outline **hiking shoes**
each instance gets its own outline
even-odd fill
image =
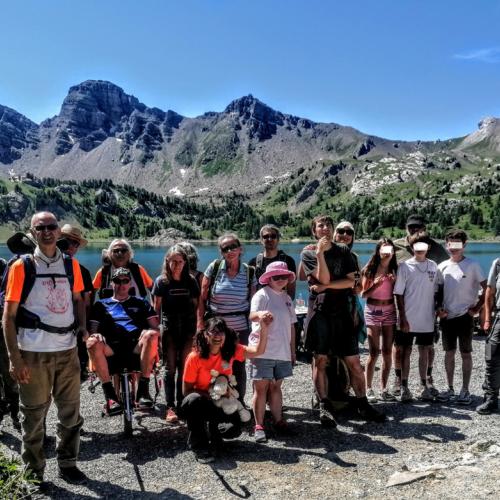
[[[369,403],[375,403],[379,400],[378,399],[376,395],[375,392],[372,388],[368,388],[366,391],[366,396]]]
[[[60,467],[58,474],[60,478],[69,483],[74,484],[82,484],[88,480],[87,476],[79,469],[75,465],[70,467]]]
[[[193,450],[195,457],[196,461],[202,464],[208,464],[214,462],[215,458],[211,451],[209,449],[203,448],[199,448],[201,449],[195,449]]]
[[[328,402],[320,401],[319,406],[319,417],[321,425],[328,427],[336,427],[337,423],[335,417],[331,408]]]
[[[393,385],[392,391],[391,391],[393,395],[397,397],[402,395],[402,391],[401,382],[399,379],[396,379]]]
[[[259,443],[263,443],[267,442],[267,437],[265,431],[263,427],[259,425],[256,425],[254,429],[254,438],[255,442]]]
[[[423,386],[419,395],[419,399],[423,401],[434,401],[434,397],[432,394],[431,390],[426,386]]]
[[[476,408],[476,412],[483,415],[488,415],[492,413],[494,411],[498,409],[498,399],[496,398],[486,396],[484,402]]]
[[[364,420],[374,422],[381,423],[386,421],[386,415],[375,408],[367,402],[358,406],[358,413]]]
[[[139,383],[136,398],[139,407],[147,408],[151,408],[153,405],[153,399],[149,392],[149,380],[146,384],[141,380]]]
[[[413,396],[411,392],[408,387],[404,387],[401,389],[401,393],[400,400],[402,403],[407,403],[412,401],[413,400]]]
[[[456,396],[455,392],[453,388],[449,388],[449,389],[443,392],[438,394],[437,399],[438,401],[443,402],[449,402],[454,400]]]
[[[456,399],[456,403],[460,405],[470,405],[472,401],[472,398],[470,393],[468,390],[462,389],[459,395]]]
[[[395,395],[390,392],[386,389],[381,392],[381,400],[387,402],[393,402],[397,401],[397,399]]]
[[[433,378],[431,377],[427,377],[426,384],[426,386],[429,390],[433,398],[436,398],[439,394],[439,392],[435,387],[433,383]]]
[[[113,416],[121,414],[123,412],[123,408],[121,404],[117,401],[111,399],[106,402],[105,406],[104,411],[108,416]]]

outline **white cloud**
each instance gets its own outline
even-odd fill
[[[476,61],[493,64],[500,63],[500,47],[492,47],[456,54],[455,53],[454,58],[464,60]]]

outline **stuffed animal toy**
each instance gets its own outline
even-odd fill
[[[241,422],[248,422],[251,417],[250,413],[242,404],[238,399],[239,393],[235,388],[236,382],[234,375],[227,376],[225,375],[220,375],[218,371],[214,370],[211,370],[211,384],[209,392],[215,406],[222,408],[225,414],[229,415],[238,412]]]

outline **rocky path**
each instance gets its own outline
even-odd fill
[[[50,498],[70,499],[112,498],[116,499],[205,498],[322,498],[479,498],[497,496],[500,489],[500,415],[480,416],[474,410],[481,400],[481,384],[484,371],[484,338],[478,336],[474,342],[473,404],[468,408],[449,404],[415,402],[411,404],[387,403],[376,405],[387,413],[389,420],[384,424],[365,423],[352,414],[346,413],[339,418],[339,427],[335,430],[323,429],[310,409],[310,366],[304,362],[297,365],[293,379],[285,384],[286,416],[297,432],[296,436],[284,439],[271,438],[267,444],[256,444],[247,432],[239,439],[228,443],[224,456],[211,465],[199,465],[185,446],[186,432],[184,426],[168,427],[160,418],[165,410],[161,404],[159,414],[139,421],[133,437],[126,440],[120,433],[121,423],[119,418],[100,418],[101,391],[91,396],[85,383],[82,389],[82,412],[85,418],[85,430],[82,436],[80,465],[90,479],[86,486],[73,487],[56,478],[54,412],[49,414],[49,431],[47,479],[53,482],[49,494]],[[20,450],[19,435],[7,424],[2,442],[16,453]],[[436,387],[445,388],[442,351],[438,347],[435,365]],[[413,389],[417,389],[416,352],[413,359]],[[387,486],[390,481],[398,484]]]

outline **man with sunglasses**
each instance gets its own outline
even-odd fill
[[[426,221],[421,215],[413,214],[408,217],[406,224],[406,237],[394,240],[394,244],[396,251],[396,256],[398,264],[409,260],[414,257],[414,252],[410,243],[410,238],[417,233],[426,233]],[[433,239],[427,234],[425,241],[429,247],[425,258],[432,260],[438,265],[449,258],[448,254],[443,246]],[[397,396],[401,395],[401,381],[402,377],[401,370],[401,348],[395,344],[393,348],[393,357],[394,363],[395,381],[392,392]],[[428,350],[428,370],[427,385],[434,398],[438,396],[439,391],[434,387],[432,375],[435,352],[433,344]]]
[[[255,274],[257,281],[257,291],[264,286],[259,283],[259,278],[264,274],[267,267],[270,263],[277,261],[285,262],[289,270],[296,273],[296,265],[294,259],[279,248],[280,232],[276,226],[269,224],[265,224],[260,230],[260,239],[263,247],[263,251],[249,261],[248,265],[255,267]],[[295,295],[296,285],[295,281],[287,285],[287,293],[294,301]]]
[[[121,414],[122,409],[111,380],[111,374],[120,373],[124,369],[142,372],[138,385],[136,399],[140,406],[148,408],[153,406],[153,400],[149,392],[149,379],[157,354],[159,331],[159,320],[157,314],[147,301],[139,297],[129,295],[131,284],[131,271],[126,268],[118,268],[113,272],[112,279],[113,296],[96,302],[92,308],[90,319],[90,326],[91,334],[87,341],[87,345],[90,359],[101,383],[106,400],[106,410],[109,415]]]
[[[61,229],[61,238],[58,242],[59,248],[66,254],[73,258],[79,250],[87,245],[88,241],[83,237],[81,229],[70,224],[65,224]],[[92,295],[94,291],[91,274],[87,268],[80,264],[84,287],[84,289],[81,293],[86,309],[86,317],[89,318],[90,314],[90,309],[92,301]],[[81,380],[86,380],[88,375],[87,369],[88,361],[88,355],[84,339],[79,335],[77,340],[78,350],[78,354],[80,362]]]
[[[78,483],[85,481],[86,477],[76,466],[80,437],[80,429],[83,423],[80,413],[80,386],[79,365],[76,347],[76,332],[87,337],[85,307],[81,294],[83,283],[80,267],[76,259],[65,258],[57,247],[60,231],[55,215],[49,212],[39,212],[32,217],[31,231],[37,243],[33,256],[19,259],[11,265],[7,286],[3,319],[4,334],[9,355],[11,376],[18,382],[23,420],[23,436],[22,459],[37,478],[42,482],[46,461],[43,451],[44,425],[48,409],[53,398],[57,408],[58,424],[58,436],[57,455],[60,477],[69,482]],[[25,283],[30,282],[30,288],[27,292]]]

